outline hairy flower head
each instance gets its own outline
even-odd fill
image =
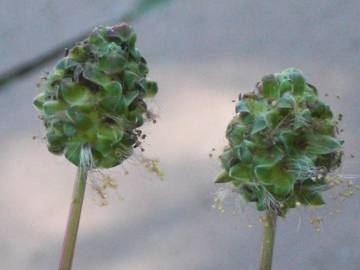
[[[157,92],[157,83],[147,80],[148,69],[146,61],[135,46],[136,40],[136,34],[128,24],[120,24],[112,27],[98,27],[84,40],[74,46],[64,58],[60,60],[42,82],[41,87],[42,92],[34,99],[34,105],[39,110],[47,132],[48,150],[55,154],[64,154],[69,161],[78,166],[88,166],[89,161],[94,168],[108,168],[118,165],[132,154],[133,148],[139,144],[139,133],[136,129],[142,126],[148,112],[144,98],[153,97]],[[83,155],[91,158],[84,159]]]
[[[215,183],[222,183],[231,182],[237,190],[247,201],[256,202],[258,210],[271,210],[282,216],[286,214],[287,210],[299,204],[308,205],[320,205],[324,203],[320,192],[329,187],[325,176],[340,166],[342,154],[341,149],[343,141],[336,138],[337,132],[336,122],[330,107],[319,99],[317,89],[306,81],[301,70],[294,68],[289,68],[279,73],[264,76],[257,86],[256,91],[240,96],[236,108],[236,115],[229,124],[226,131],[226,136],[229,142],[220,157],[223,169]]]

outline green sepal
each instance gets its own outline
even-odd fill
[[[60,154],[63,152],[64,148],[65,138],[63,133],[59,130],[55,128],[50,128],[47,133],[48,147],[49,151],[55,154]]]
[[[229,176],[234,179],[233,181],[236,186],[243,182],[249,182],[251,181],[253,177],[253,173],[254,169],[253,165],[249,164],[245,164],[239,163],[241,164],[237,164],[231,167],[229,171]]]
[[[294,97],[289,93],[285,93],[285,94],[281,96],[278,102],[277,107],[282,108],[290,109],[294,108],[296,102]]]
[[[63,127],[63,131],[65,135],[71,137],[69,136],[74,136],[76,133],[76,129],[74,125],[71,123],[68,122],[64,123]]]
[[[108,53],[99,59],[99,66],[101,70],[108,74],[113,74],[121,72],[124,68],[126,61],[126,59],[121,50],[120,51],[116,51],[116,49],[110,48]]]
[[[272,128],[272,129],[277,127],[280,122],[281,122],[283,118],[282,118],[278,109],[277,108],[273,108],[275,109],[272,109],[268,112],[265,115],[265,120],[267,127]]]
[[[80,164],[80,160],[81,144],[68,144],[65,149],[65,157],[72,163],[77,166],[81,165]]]
[[[146,84],[145,98],[146,97],[151,98],[155,96],[156,95],[158,91],[158,87],[156,82],[152,81],[148,81]]]
[[[66,109],[66,104],[59,100],[47,100],[49,101],[45,101],[43,105],[43,110],[46,116],[47,115],[52,115],[57,113]]]
[[[57,81],[59,81],[64,78],[65,71],[62,69],[55,69],[57,68],[53,69],[53,71],[51,71],[47,77],[47,80],[49,84],[53,83]]]
[[[118,157],[111,155],[106,156],[102,157],[98,164],[99,167],[106,168],[111,168],[120,164],[122,160],[123,159],[116,158]]]
[[[273,74],[269,74],[271,75],[267,75],[262,78],[262,89],[264,97],[270,99],[270,100],[278,98],[280,94],[278,82]]]
[[[65,70],[64,71],[68,69],[73,68],[79,65],[79,63],[73,59],[69,57],[66,57],[62,59],[56,64],[55,69],[61,70]]]
[[[332,118],[333,116],[333,115],[329,106],[324,103],[319,101],[319,102],[316,103],[311,110],[311,116],[322,119]]]
[[[131,27],[127,24],[126,23],[122,23],[122,24],[114,26],[109,34],[113,37],[117,37],[118,38],[122,41],[126,42],[130,37],[133,31]]]
[[[101,86],[103,86],[110,82],[111,80],[111,78],[94,65],[86,65],[83,72],[83,77],[88,80],[92,82]]]
[[[235,148],[235,152],[238,159],[243,162],[245,163],[249,163],[253,160],[253,156],[248,147],[246,143],[242,142],[241,144],[236,146]]]
[[[114,127],[105,125],[103,125],[99,127],[97,133],[97,138],[100,140],[108,140],[113,142],[116,143],[120,141],[124,135],[124,131],[119,129],[119,128]]]
[[[234,120],[236,121],[232,121],[228,126],[226,132],[226,136],[232,145],[237,145],[241,143],[243,139],[243,137],[246,131],[246,127],[241,122]]]
[[[302,145],[306,144],[305,143],[305,138],[302,136],[296,133],[296,131],[288,130],[290,129],[286,129],[282,131],[281,131],[278,137],[284,146],[287,152],[292,155],[297,153],[302,150]]]
[[[221,183],[225,183],[230,182],[234,179],[231,178],[226,170],[223,170],[216,178],[215,182],[216,184]]]
[[[229,170],[231,166],[233,166],[236,161],[235,155],[232,148],[228,147],[225,147],[223,152],[220,156],[219,158],[220,158],[222,165],[223,166],[225,170]]]
[[[250,111],[247,104],[246,100],[241,100],[237,103],[236,107],[235,111],[237,112],[235,113],[250,113]]]
[[[290,68],[286,70],[285,69],[284,73],[287,73],[293,84],[293,91],[295,95],[302,95],[304,91],[305,87],[305,79],[302,73],[299,69],[294,68]]]
[[[60,155],[63,154],[65,146],[64,145],[60,145],[48,144],[47,147],[49,152],[50,152],[56,155]]]
[[[297,193],[296,197],[299,202],[304,205],[320,206],[321,205],[325,204],[325,202],[322,196],[319,192],[313,192],[304,190],[298,193]]]
[[[66,116],[69,121],[74,124],[74,126],[78,129],[82,130],[86,130],[90,128],[93,124],[91,119],[84,113],[76,111],[72,108],[71,108],[66,111]]]
[[[39,94],[34,98],[33,103],[34,107],[39,111],[43,111],[43,107],[45,100],[45,96],[43,92]]]
[[[267,128],[267,124],[266,117],[265,115],[259,115],[255,120],[254,124],[252,128],[251,133],[253,135]]]
[[[256,188],[254,188],[250,185],[244,183],[239,186],[239,192],[242,194],[246,201],[251,202],[257,202],[258,199],[257,194],[254,190],[256,190]]]
[[[322,155],[331,153],[337,151],[342,147],[343,141],[337,139],[331,136],[326,135],[312,134],[311,135],[307,135],[307,143],[306,152],[312,155]]]
[[[119,96],[120,97],[109,96],[111,97],[106,97],[101,100],[100,104],[103,109],[108,112],[116,112],[117,114],[125,112],[127,107],[126,103],[124,98]]]
[[[125,72],[124,70],[124,76],[123,74],[124,81],[128,88],[130,89],[134,88],[135,84],[139,78],[139,76],[135,73],[131,71],[126,70]]]
[[[104,85],[104,89],[105,89],[107,95],[112,97],[116,97],[121,96],[123,91],[122,87],[120,83],[116,81],[112,81]]]
[[[101,47],[107,44],[107,42],[105,38],[104,37],[104,29],[98,28],[90,34],[89,39],[88,37],[89,42],[92,46]]]
[[[293,175],[286,170],[280,163],[271,163],[259,165],[255,167],[255,174],[259,181],[260,181],[264,184],[269,184],[274,185],[274,193],[280,195],[284,195],[288,193],[293,189],[294,179]]]
[[[134,100],[139,96],[139,91],[135,91],[137,90],[133,91],[128,94],[124,97],[124,102],[126,107],[130,106],[131,103],[135,101]]]
[[[69,104],[71,106],[81,105],[85,104],[90,97],[90,93],[87,87],[84,86],[79,84],[73,83],[63,83],[60,88],[62,96],[65,102]]]

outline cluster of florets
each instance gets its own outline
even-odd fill
[[[229,142],[220,158],[224,170],[217,178],[217,183],[232,182],[236,189],[247,201],[256,202],[258,210],[273,210],[279,215],[284,216],[288,209],[300,204],[307,205],[320,205],[324,203],[320,192],[328,187],[326,179],[327,174],[340,166],[342,153],[341,148],[343,141],[336,138],[337,132],[336,122],[329,106],[319,100],[317,90],[314,86],[306,82],[301,71],[291,67],[277,74],[265,76],[257,85],[256,91],[240,96],[236,108],[236,115],[227,127],[226,136]]]
[[[61,59],[41,83],[42,92],[34,99],[34,106],[39,110],[47,132],[48,150],[55,154],[64,154],[67,159],[77,166],[81,164],[81,157],[84,149],[90,154],[93,167],[109,168],[119,164],[133,153],[133,148],[139,144],[141,133],[138,129],[144,122],[148,112],[144,98],[153,97],[157,92],[157,84],[146,79],[148,72],[147,63],[135,46],[136,40],[136,34],[128,24],[121,24],[111,27],[98,27],[84,40],[67,52],[65,57]]]

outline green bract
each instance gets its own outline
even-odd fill
[[[156,96],[157,90],[157,84],[146,79],[148,68],[145,60],[135,46],[136,34],[128,24],[121,24],[111,27],[100,27],[95,29],[90,36],[70,50],[67,56],[60,60],[44,80],[42,84],[42,92],[34,99],[34,106],[39,110],[47,132],[48,148],[50,152],[57,154],[65,154],[66,158],[79,167],[81,149],[85,147],[90,148],[95,167],[109,168],[119,164],[132,154],[134,146],[138,144],[138,137],[140,133],[135,130],[143,124],[147,109],[144,98]]]
[[[294,68],[289,68],[280,73],[263,77],[257,88],[258,91],[245,94],[238,102],[236,106],[236,115],[227,127],[226,136],[229,142],[220,158],[224,170],[218,176],[216,183],[232,182],[235,187],[246,200],[256,202],[258,210],[274,210],[279,215],[284,216],[289,208],[294,208],[297,204],[312,205],[319,205],[324,203],[320,192],[327,188],[326,175],[341,165],[341,147],[344,142],[336,138],[337,128],[332,112],[329,106],[319,100],[316,88],[306,82],[301,71]]]

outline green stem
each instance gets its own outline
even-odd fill
[[[79,225],[81,213],[85,190],[86,184],[87,174],[87,170],[79,167],[77,173],[76,181],[75,181],[73,190],[72,199],[68,221],[64,239],[61,258],[60,261],[59,270],[71,270],[72,264]]]
[[[272,266],[273,249],[274,245],[275,236],[276,228],[276,221],[277,217],[276,213],[273,213],[269,211],[267,211],[266,215],[266,219],[264,222],[264,231],[262,245],[260,256],[260,270],[271,270]]]

